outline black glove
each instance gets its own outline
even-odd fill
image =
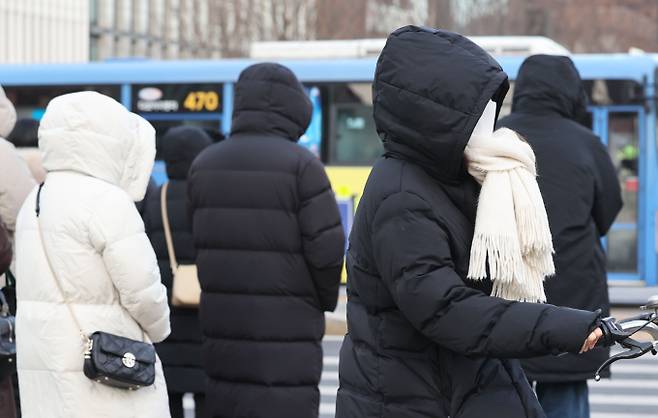
[[[610,317],[602,318],[599,325],[603,333],[603,335],[597,344],[597,346],[609,347],[619,342],[624,340],[632,335],[632,333],[624,330],[622,328],[616,320],[617,319]]]

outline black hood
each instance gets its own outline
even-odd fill
[[[307,129],[311,119],[312,106],[302,86],[290,69],[276,63],[262,63],[253,65],[242,71],[236,85],[232,123],[232,134],[247,133],[269,134],[284,137],[297,142]]]
[[[9,135],[7,139],[11,142],[18,148],[34,148],[38,147],[38,131],[40,122],[37,120],[29,118],[24,118],[17,121],[12,131]]]
[[[557,114],[576,121],[583,121],[587,116],[587,97],[583,82],[572,60],[565,56],[535,55],[527,58],[520,67],[518,76],[515,85],[512,107],[512,112],[518,112],[536,114]]]
[[[168,130],[162,139],[162,151],[168,178],[175,180],[183,180],[187,178],[188,172],[193,161],[203,149],[212,144],[213,142],[209,135],[201,128],[190,126],[178,126]]]
[[[454,181],[464,177],[463,151],[477,122],[489,100],[497,101],[499,110],[509,86],[506,75],[498,63],[484,50],[463,36],[447,31],[411,26],[407,26],[397,30],[390,35],[378,61],[373,88],[374,117],[378,133],[388,154],[409,160],[422,166],[434,176],[446,181]]]

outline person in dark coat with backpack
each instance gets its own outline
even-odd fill
[[[201,362],[201,333],[197,308],[171,306],[171,320],[172,332],[164,342],[156,345],[156,349],[162,361],[169,394],[169,401],[172,418],[184,417],[183,396],[186,392],[194,394],[196,409],[196,417],[204,417],[203,412],[205,385],[205,375]],[[188,172],[193,160],[205,148],[212,144],[212,139],[200,128],[188,126],[170,128],[164,136],[162,142],[162,152],[168,178],[166,201],[174,251],[178,264],[195,264],[196,252],[193,241],[191,224],[187,206]],[[163,284],[167,287],[169,302],[171,299],[173,280],[170,259],[166,243],[161,204],[162,186],[148,194],[143,204],[143,214],[146,231],[157,256]]]
[[[600,240],[608,231],[622,206],[621,192],[615,169],[606,148],[590,129],[581,124],[587,119],[587,96],[581,79],[571,59],[563,56],[535,55],[526,59],[519,70],[512,105],[512,113],[499,122],[499,126],[508,127],[522,134],[534,149],[539,167],[538,181],[545,202],[555,246],[556,275],[545,282],[548,302],[556,305],[588,310],[603,309],[603,315],[609,315],[609,304],[605,253]],[[571,354],[560,357],[548,356],[524,360],[523,365],[529,379],[537,382],[536,390],[540,401],[549,418],[588,418],[589,414],[587,379],[592,379],[597,369],[609,355],[608,348],[597,348],[581,356]]]
[[[477,207],[480,187],[469,173],[463,153],[485,109],[492,109],[489,133],[493,132],[494,122],[508,88],[507,76],[496,61],[478,46],[459,34],[409,25],[392,32],[378,60],[373,87],[374,117],[386,154],[375,163],[356,212],[347,255],[348,281],[348,331],[341,349],[336,418],[498,418],[545,417],[518,361],[513,358],[552,353],[588,351],[600,339],[599,313],[560,308],[545,304],[517,302],[489,296],[493,283],[488,280],[468,280],[471,243],[481,214]],[[521,139],[508,137],[523,147]]]
[[[236,84],[232,130],[229,138],[204,150],[194,162],[190,172],[189,195],[202,296],[200,310],[201,325],[205,339],[203,352],[205,368],[209,378],[206,394],[207,417],[264,417],[309,418],[318,416],[320,379],[323,359],[321,342],[325,329],[324,311],[332,311],[336,307],[344,254],[344,234],[335,198],[322,164],[312,153],[297,144],[311,121],[311,104],[298,80],[288,68],[277,64],[263,63],[245,68]]]

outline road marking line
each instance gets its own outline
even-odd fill
[[[637,364],[626,364],[612,367],[612,373],[614,379],[614,373],[626,373],[649,374],[658,374],[658,362],[656,366],[652,366]]]
[[[338,385],[320,385],[319,388],[320,394],[323,396],[336,396],[338,388]]]
[[[658,406],[658,397],[654,396],[655,395],[649,396],[640,395],[642,396],[628,394],[622,395],[596,394],[590,394],[589,399],[591,405],[619,405],[642,406]]]
[[[323,339],[323,341],[337,342],[338,341],[342,342],[344,338],[344,336],[340,335],[325,335]]]
[[[650,389],[658,389],[658,381],[654,380],[644,380],[622,379],[614,379],[609,380],[605,379],[598,382],[590,381],[588,386],[589,386],[590,391],[594,391],[598,388],[627,388]]]
[[[330,371],[323,371],[322,374],[321,380],[334,380],[338,381],[339,379],[339,374],[338,372]]]
[[[335,404],[331,403],[321,403],[320,406],[319,411],[321,415],[334,415],[336,409]]]
[[[339,357],[337,356],[324,356],[323,361],[324,365],[336,365],[336,367],[339,363]]]

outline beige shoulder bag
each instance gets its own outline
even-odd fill
[[[196,265],[179,265],[176,258],[171,231],[168,215],[167,204],[167,195],[168,183],[165,183],[162,188],[161,195],[161,210],[167,248],[173,279],[171,302],[172,305],[178,307],[199,307],[201,291],[197,271]]]

